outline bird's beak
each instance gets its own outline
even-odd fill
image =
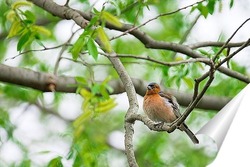
[[[147,89],[150,90],[153,88],[151,86],[147,86]]]

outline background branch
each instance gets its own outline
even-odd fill
[[[37,72],[27,69],[16,67],[11,67],[6,65],[0,64],[0,81],[3,82],[19,85],[34,89],[39,90],[43,92],[48,92],[52,91],[47,87],[51,83],[55,84],[55,91],[65,93],[76,93],[77,83],[74,77],[66,76],[56,76],[52,74]],[[230,98],[223,97],[209,96],[204,96],[201,100],[197,106],[197,108],[213,110],[219,110],[229,102]],[[167,91],[173,94],[177,98],[179,103],[183,106],[187,106],[192,100],[192,94],[190,93],[182,92],[171,89],[166,89],[163,91]],[[137,79],[133,79],[133,83],[135,87],[136,91],[139,95],[144,96],[146,91],[147,82]],[[125,92],[123,84],[118,80],[113,80],[108,83],[113,88],[113,92],[110,94],[119,94]]]
[[[141,32],[138,28],[130,32],[128,32],[143,43],[146,48],[157,49],[167,50],[180,53],[188,56],[194,58],[205,58],[204,56],[193,50],[192,49],[192,48],[187,45],[183,45],[175,43],[160,41],[155,40],[142,31]],[[218,69],[220,72],[228,76],[239,80],[243,82],[248,83],[250,82],[250,78],[240,73],[227,68],[222,66],[221,65]],[[106,27],[112,30],[116,30],[119,31],[124,32],[133,28],[133,25],[127,24],[123,24],[123,26],[121,27],[117,27],[111,24],[107,23],[106,22]],[[78,11],[85,19],[90,20],[92,19],[93,15],[90,13],[85,13],[81,11]],[[232,43],[235,47],[239,45],[241,43]],[[216,43],[220,45],[223,44],[223,45],[226,43]]]
[[[46,0],[32,0],[33,3],[49,12],[54,15],[64,19],[71,19],[75,21],[80,27],[84,28],[92,18],[93,16],[92,14],[88,13],[83,13],[85,12],[75,10],[65,6],[61,6],[57,4],[52,1]],[[165,42],[161,41],[157,41],[153,39],[145,33],[141,31],[138,29],[134,29],[133,31],[129,32],[129,33],[142,42],[145,46],[145,47],[153,49],[162,49],[176,52],[181,53],[193,58],[205,58],[202,55],[192,50],[190,47],[183,45],[175,43]],[[220,66],[217,70],[229,76],[237,79],[246,83],[250,83],[250,78],[241,74],[241,73],[234,71],[231,70],[222,66]],[[133,25],[125,24],[124,23],[122,27],[113,26],[115,25],[110,24],[107,22],[105,26],[110,29],[111,29],[124,32],[133,28],[134,28]]]
[[[139,106],[138,101],[136,96],[136,92],[132,81],[130,77],[126,71],[123,65],[120,60],[116,55],[114,52],[110,54],[109,59],[110,61],[113,65],[116,71],[120,77],[122,83],[127,94],[129,105],[129,107],[126,113],[125,120],[125,126],[124,124],[125,131],[125,149],[128,161],[130,167],[137,167],[138,165],[135,158],[134,151],[133,143],[134,125],[133,127],[134,122],[130,122],[126,120],[132,115],[138,112]]]
[[[188,48],[189,47],[192,49],[196,49],[204,47],[220,47],[225,46],[225,48],[228,48],[239,47],[245,43],[246,42],[241,42],[233,43],[235,42],[228,43],[225,45],[226,42],[218,42],[212,41],[209,41],[205,42],[200,42],[192,44],[188,44]]]
[[[238,89],[242,88],[244,84],[240,83],[232,89],[229,85],[223,89],[219,86],[224,85],[223,78],[232,83],[239,82],[234,79],[249,83],[250,79],[246,74],[246,68],[240,66],[237,62],[229,62],[233,57],[250,44],[250,39],[242,43],[229,43],[234,36],[249,19],[242,24],[226,42],[202,42],[194,44],[183,44],[201,16],[206,14],[200,8],[209,9],[209,14],[213,14],[217,3],[211,3],[205,0],[201,0],[192,4],[176,9],[178,2],[169,4],[168,8],[161,8],[163,2],[157,4],[145,1],[114,3],[109,1],[103,2],[100,11],[96,2],[92,5],[76,1],[72,5],[79,4],[78,10],[71,7],[71,1],[67,0],[63,6],[52,0],[27,0],[41,8],[42,14],[39,16],[47,19],[56,20],[52,26],[36,27],[35,17],[38,13],[36,7],[15,12],[16,17],[20,19],[15,22],[8,16],[10,22],[0,36],[4,35],[16,37],[18,55],[13,57],[13,59],[21,55],[25,55],[20,60],[21,66],[15,67],[0,64],[0,81],[8,84],[1,84],[4,94],[7,98],[14,97],[16,106],[27,101],[29,105],[34,105],[47,115],[51,114],[67,121],[58,113],[53,111],[53,107],[59,110],[64,99],[59,93],[78,93],[84,100],[81,113],[73,122],[71,146],[68,153],[76,155],[66,160],[74,160],[74,164],[93,164],[100,157],[95,156],[95,151],[102,154],[105,150],[107,144],[102,141],[96,143],[91,133],[92,129],[101,136],[105,136],[109,133],[99,133],[98,130],[103,131],[100,127],[110,121],[114,114],[108,115],[109,119],[104,119],[92,121],[91,119],[105,111],[98,108],[110,110],[115,104],[113,96],[109,99],[108,94],[112,95],[126,92],[129,105],[125,116],[118,114],[117,118],[124,120],[125,138],[125,151],[129,165],[134,167],[147,165],[140,165],[140,155],[145,159],[144,152],[137,154],[141,148],[136,147],[136,153],[133,145],[134,125],[137,120],[142,122],[151,130],[173,132],[189,115],[196,108],[211,110],[220,110],[231,99],[218,96],[222,94],[229,96],[236,94]],[[133,63],[137,63],[141,66],[148,68],[138,73],[131,73],[131,75],[151,79],[162,76],[164,85],[160,85],[164,91],[171,93],[176,97],[180,105],[185,106],[185,111],[174,123],[158,126],[146,116],[138,114],[139,106],[136,93],[144,97],[148,82],[138,79],[131,79],[128,71],[131,69],[135,70]],[[63,44],[48,48],[41,42],[50,40],[58,44],[60,39],[55,36],[48,36],[43,31],[55,33],[60,31],[62,35],[69,28],[57,29],[60,19],[65,20],[72,20],[71,35]],[[25,54],[30,52],[50,50],[60,48],[57,54],[58,56],[53,65],[45,61],[39,55]],[[158,27],[157,31],[144,32],[141,28],[154,20],[165,28]],[[188,7],[191,11],[199,10],[199,14],[192,23],[189,19],[194,15],[186,15],[180,12]],[[145,20],[141,19],[150,7],[155,7],[154,16]],[[184,81],[186,83],[185,88],[189,93],[164,88],[165,85],[174,85],[182,90]],[[95,80],[95,75],[102,78],[109,74],[119,79],[110,81],[110,75],[102,82]],[[43,71],[51,71],[51,65],[54,70],[53,74],[49,73],[38,72],[20,67],[22,66],[29,67]],[[211,86],[216,70],[230,77],[225,77],[219,74],[215,84]],[[80,76],[76,78],[69,76],[57,76],[58,71],[65,74],[69,72]],[[18,9],[18,2],[13,3],[4,11],[9,14],[8,10]],[[23,24],[23,28],[29,32],[21,31],[13,33],[19,23]],[[108,124],[109,128],[104,130],[111,131],[121,127],[121,120],[119,126]],[[209,96],[205,95],[209,87],[217,96]],[[41,45],[40,49],[34,49],[33,40],[34,39]],[[85,148],[92,144],[91,153],[87,156]],[[42,91],[23,90],[21,86]],[[121,39],[126,35],[131,35],[129,41]],[[79,63],[85,67],[79,70],[75,63]],[[205,119],[209,119],[211,114],[203,113]],[[64,66],[60,67],[61,60],[67,60]],[[199,78],[195,80],[194,91],[192,78],[196,78],[198,74]],[[53,92],[44,97],[41,92]],[[209,46],[210,51],[198,49]],[[221,65],[229,63],[233,68],[226,67]],[[231,92],[222,92],[227,88],[231,88]],[[120,23],[121,19],[132,24]],[[83,30],[82,34],[75,34],[79,30]],[[113,38],[109,38],[108,34],[115,34]],[[231,47],[236,47],[235,51],[230,52]],[[47,108],[46,104],[53,104],[51,108]],[[58,156],[60,162],[65,156]],[[172,66],[184,65],[173,69]],[[105,65],[100,71],[99,65]],[[73,32],[74,27],[81,27]],[[10,27],[9,35],[5,32]],[[65,54],[68,49],[71,55]],[[118,54],[115,50],[120,53],[131,53],[129,54]],[[211,60],[211,52],[215,55]],[[20,86],[10,86],[9,84],[15,84]],[[124,66],[128,63],[128,70]],[[201,124],[198,120],[195,125]],[[30,38],[34,34],[36,38]],[[144,53],[137,57],[138,53]],[[99,144],[105,146],[99,148]],[[193,113],[194,116],[200,113]],[[36,11],[34,16],[32,11]],[[143,56],[153,54],[153,56]],[[179,57],[181,61],[176,61]],[[23,101],[18,100],[23,97]],[[176,43],[171,41],[180,41]],[[3,56],[7,54],[6,50]],[[187,63],[196,63],[191,65]],[[149,142],[145,140],[146,145]],[[97,146],[98,150],[93,147]],[[226,55],[224,51],[228,51]],[[235,69],[243,73],[235,71]],[[94,156],[92,157],[92,149]],[[101,54],[107,57],[100,56]]]

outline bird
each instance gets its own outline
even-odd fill
[[[165,123],[171,123],[181,116],[179,105],[176,99],[172,94],[163,92],[158,84],[154,82],[148,84],[146,93],[143,100],[143,109],[145,113],[148,117],[150,119],[156,123],[155,125],[159,125],[159,124],[163,125]],[[183,121],[178,128],[179,130],[183,131],[187,134],[194,144],[198,144],[200,142],[199,141],[193,133]]]

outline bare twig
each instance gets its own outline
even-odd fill
[[[221,61],[219,61],[221,62],[217,64],[215,68],[217,69],[221,66],[226,62],[231,59],[238,53],[245,48],[250,44],[250,37],[244,44],[235,51],[229,55]]]
[[[245,42],[229,43],[228,42],[226,46],[225,43],[226,42],[216,42],[211,41],[207,42],[201,42],[192,44],[188,44],[188,48],[189,47],[192,49],[196,49],[204,47],[220,47],[225,46],[223,47],[228,48],[239,47],[245,43]]]
[[[177,127],[182,123],[183,123],[188,116],[199,102],[211,84],[214,79],[215,66],[211,60],[211,64],[209,74],[209,78],[202,90],[195,98],[186,109],[182,116],[180,117],[175,121],[171,124],[171,128],[172,126]],[[205,79],[206,74],[204,75],[200,78],[200,82],[201,81]]]
[[[117,36],[111,38],[110,40],[113,40],[125,35],[135,30],[139,29],[139,28],[144,26],[150,22],[155,20],[161,17],[171,15],[186,9],[194,6],[207,0],[201,0],[203,1],[196,2],[192,4],[178,9],[174,11],[161,14],[158,15],[154,17],[139,25],[135,27],[133,25],[133,28],[131,28],[125,31],[121,34]]]
[[[228,39],[225,43],[216,54],[213,59],[214,62],[222,52],[226,47],[226,46],[236,34],[250,19],[250,18],[249,18],[245,20],[234,32]]]
[[[58,70],[60,61],[62,56],[64,52],[70,44],[70,42],[74,36],[76,32],[77,32],[81,29],[79,29],[74,32],[72,32],[72,33],[68,40],[63,44],[58,56],[58,57],[55,64],[54,71],[54,75],[56,75]],[[68,5],[69,0],[68,0],[66,4]],[[73,27],[72,25],[72,27],[71,30]]]
[[[234,52],[233,53],[229,55],[221,61],[216,65],[215,65],[214,69],[216,70],[226,62],[227,62],[231,59],[238,53],[245,48],[250,44],[250,37],[243,45]],[[199,87],[199,83],[208,77],[211,74],[208,72],[206,73],[201,77],[199,79],[195,80],[195,85],[194,89],[193,100],[197,97]]]
[[[65,44],[61,44],[56,46],[50,47],[45,47],[42,49],[33,49],[24,51],[19,53],[19,54],[12,57],[6,58],[5,61],[10,61],[8,60],[14,59],[22,55],[32,52],[37,52],[41,51],[39,52],[44,51],[51,50],[61,48],[59,47],[65,46]],[[69,44],[68,46],[70,46]]]
[[[165,62],[154,59],[149,56],[146,57],[133,55],[129,54],[117,54],[116,56],[120,58],[131,58],[144,60],[152,62],[158,64],[166,66],[176,66],[184,64],[194,63],[198,62],[209,63],[210,61],[210,59],[208,58],[204,58],[190,59],[178,61],[170,62]],[[109,55],[105,53],[99,53],[101,54],[108,57]]]
[[[190,26],[183,36],[179,42],[179,44],[183,44],[187,39],[194,26],[195,26],[197,22],[201,16],[201,14],[199,14],[194,20],[191,24]],[[171,56],[171,57],[175,57],[177,53],[178,52],[173,52]]]
[[[210,72],[207,72],[200,77],[201,78],[195,79],[195,83],[193,97],[193,101],[196,99],[199,91],[199,84],[205,79],[209,76]]]
[[[126,54],[117,54],[118,57],[123,58],[132,58],[144,60],[153,62],[159,64],[167,66],[177,66],[179,65],[193,63],[198,62],[209,63],[210,61],[210,59],[206,58],[202,58],[190,59],[178,61],[172,62],[165,62],[154,59],[148,56],[146,57],[132,55]]]
[[[230,37],[215,56],[211,61],[210,68],[209,72],[206,73],[199,78],[195,80],[195,85],[194,89],[193,100],[187,108],[181,117],[174,121],[171,126],[179,126],[188,116],[199,102],[202,97],[211,84],[214,78],[214,74],[217,69],[226,62],[230,60],[234,56],[250,44],[250,39],[249,39],[239,48],[236,51],[229,55],[216,65],[213,63],[216,61],[216,57],[220,54],[225,47],[225,46],[233,37],[237,32],[246,22],[250,20],[250,19],[248,19],[240,25],[237,29]],[[209,75],[209,78],[205,85],[200,93],[198,93],[199,89],[199,86],[200,82],[207,78]]]
[[[30,103],[32,104],[42,111],[43,112],[47,114],[50,114],[55,116],[67,122],[71,122],[73,120],[69,120],[63,117],[57,112],[50,108],[48,108],[42,105],[38,102],[33,102],[35,103]]]
[[[229,56],[230,54],[230,50],[232,49],[228,48],[227,51],[226,56]],[[228,59],[227,64],[227,68],[230,68],[230,61]]]

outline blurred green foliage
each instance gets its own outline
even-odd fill
[[[100,7],[93,5],[87,0],[78,0],[70,1],[69,5],[81,11],[89,11],[96,15],[94,16],[84,31],[75,30],[73,25],[71,29],[66,29],[66,24],[72,24],[69,20],[64,25],[60,19],[26,1],[5,0],[0,2],[0,60],[3,65],[6,61],[19,67],[31,69],[42,72],[50,72],[55,71],[58,56],[63,65],[59,66],[58,74],[75,76],[79,84],[78,95],[71,95],[83,98],[82,107],[74,119],[67,119],[67,114],[60,111],[65,101],[65,94],[53,93],[49,99],[42,92],[5,83],[0,83],[0,154],[4,145],[10,141],[23,152],[21,158],[17,161],[8,162],[0,156],[0,166],[18,166],[22,167],[39,166],[59,167],[66,166],[66,162],[75,167],[96,166],[101,167],[110,166],[114,160],[120,166],[127,166],[124,151],[112,146],[108,140],[110,134],[115,131],[123,132],[124,116],[127,108],[116,108],[110,111],[116,104],[123,103],[122,101],[114,101],[114,97],[110,97],[108,93],[112,91],[107,85],[110,78],[115,79],[119,77],[106,57],[98,53],[103,49],[111,53],[113,49],[116,53],[145,56],[165,62],[171,62],[188,59],[186,55],[178,54],[174,55],[172,51],[147,49],[141,42],[127,35],[110,41],[108,40],[118,34],[105,28],[107,22],[118,27],[124,22],[137,26],[160,14],[175,11],[179,6],[178,1],[166,0],[140,0],[136,1],[128,0],[108,0]],[[151,132],[143,127],[139,127],[135,132],[143,130],[143,134],[136,135],[135,150],[136,158],[139,165],[144,167],[151,166],[157,167],[170,166],[204,167],[213,160],[215,153],[207,153],[205,147],[195,148],[185,139],[185,135],[181,134],[182,138],[177,140],[172,139],[173,134]],[[49,118],[55,117],[65,122],[67,128],[61,135],[53,131],[47,134],[48,139],[58,136],[62,140],[67,143],[68,148],[63,152],[67,154],[56,153],[40,165],[33,154],[28,142],[19,139],[18,132],[19,122],[15,119],[15,109],[26,111],[32,106],[37,106],[42,112],[38,123],[44,127],[51,129],[58,124],[51,121],[53,125],[49,125]],[[132,78],[139,78],[146,81],[158,81],[167,87],[192,93],[194,85],[194,79],[199,77],[207,70],[206,66],[200,63],[194,63],[171,67],[158,64],[143,60],[128,58],[120,58]],[[195,14],[201,14],[206,18],[214,13],[224,5],[222,1],[210,0],[186,10],[191,13],[178,12],[157,19],[140,28],[151,37],[159,41],[178,42],[182,40],[184,34],[189,30]],[[207,91],[208,95],[233,97],[244,87],[244,83],[216,72],[215,80]],[[214,116],[215,112],[206,112],[195,110],[186,122],[194,127],[199,127]],[[213,47],[209,49],[198,49],[197,52],[208,58],[214,57],[219,48]],[[243,74],[248,75],[246,68],[231,60],[228,64],[230,68]],[[63,29],[59,36],[62,37],[66,31],[72,32],[73,36],[66,43],[55,34]],[[228,51],[224,50],[217,61],[225,57]],[[99,48],[95,40],[97,36],[103,47]],[[47,141],[42,138],[40,142],[35,140],[30,143],[38,144]],[[68,44],[64,49],[55,47],[64,44]],[[49,154],[53,149],[48,151],[44,148],[44,154]],[[229,8],[233,7],[234,0],[231,0]],[[56,112],[45,112],[47,108]],[[117,138],[118,142],[123,143],[123,139]],[[72,112],[71,107],[66,112]],[[201,87],[206,83],[202,82]],[[98,80],[104,82],[94,82]]]

